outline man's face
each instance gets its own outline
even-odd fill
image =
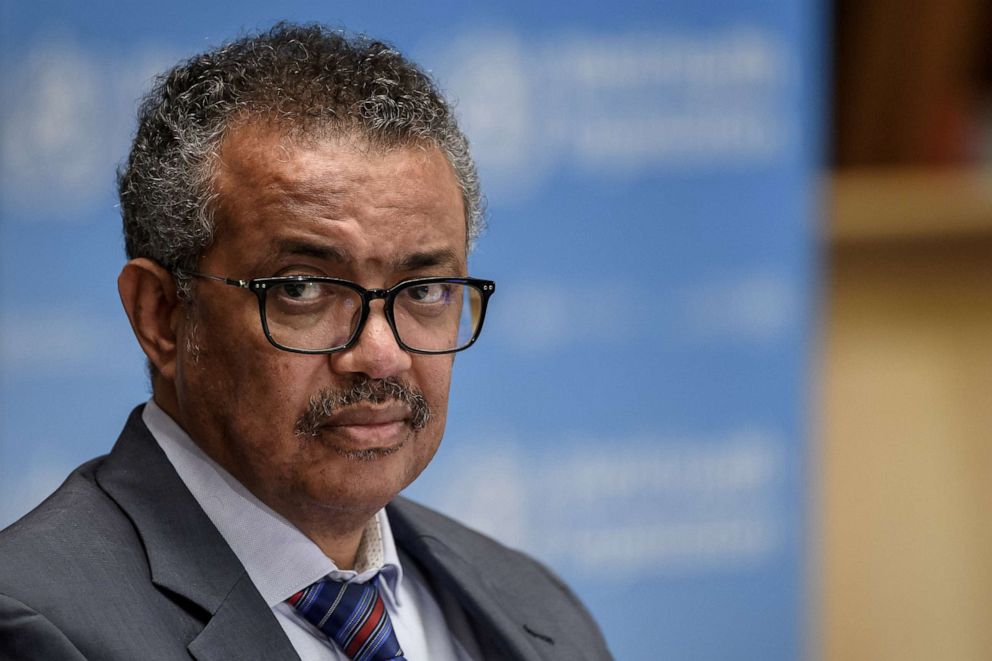
[[[276,349],[265,339],[254,294],[208,280],[198,280],[189,315],[179,315],[181,345],[175,377],[181,424],[206,451],[266,503],[296,523],[334,511],[366,516],[384,505],[421,473],[436,451],[444,429],[453,356],[410,354],[398,347],[383,312],[383,301],[376,301],[356,346],[331,355],[294,354]],[[426,275],[467,275],[465,212],[459,187],[448,162],[437,149],[411,147],[379,152],[358,139],[333,138],[301,146],[270,129],[249,125],[232,131],[223,142],[214,186],[218,204],[216,239],[197,266],[201,272],[242,279],[295,274],[324,275],[347,279],[369,288],[387,288],[403,280]],[[340,396],[360,384],[378,395],[313,418],[312,398]],[[417,418],[417,407],[385,393],[396,390],[422,396],[431,413],[425,423]],[[300,434],[299,426],[304,419],[315,434]]]

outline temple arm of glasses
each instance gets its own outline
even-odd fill
[[[206,279],[214,280],[225,284],[242,288],[251,288],[248,280],[233,279],[215,275],[202,273],[194,271],[177,270],[176,274],[196,277]]]

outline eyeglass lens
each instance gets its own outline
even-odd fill
[[[320,351],[339,348],[347,344],[353,335],[361,317],[362,299],[358,292],[348,287],[332,283],[303,281],[282,284],[268,288],[265,300],[265,315],[270,336],[278,344],[287,348],[309,351]],[[475,287],[456,283],[412,283],[396,292],[393,304],[395,330],[402,343],[412,349],[424,351],[448,351],[462,348],[470,342],[478,328],[482,307],[482,292]]]

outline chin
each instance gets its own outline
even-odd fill
[[[338,511],[363,511],[372,513],[384,506],[412,482],[422,470],[406,466],[400,448],[389,448],[384,450],[348,450],[345,456],[339,456],[334,469],[315,469],[301,484],[299,493],[309,493],[311,501],[323,509]]]

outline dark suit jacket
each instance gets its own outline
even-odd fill
[[[189,660],[271,660],[299,658],[235,555],[186,488],[141,419],[140,408],[133,412],[111,454],[82,465],[39,507],[0,534],[0,659]],[[461,609],[488,659],[610,659],[605,642],[587,611],[565,585],[540,564],[424,507],[400,498],[387,507],[391,526],[403,560],[417,562],[444,607]]]

